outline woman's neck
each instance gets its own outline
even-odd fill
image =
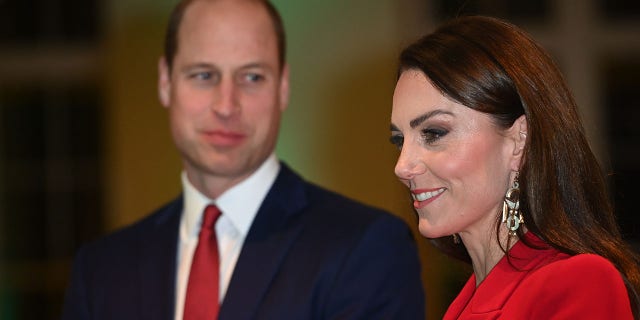
[[[517,236],[509,238],[506,229],[501,226],[500,231],[500,243],[497,241],[495,231],[482,234],[465,234],[461,233],[460,236],[469,254],[472,261],[472,265],[476,279],[476,287],[487,277],[490,272],[505,255],[503,248],[510,249],[518,240]],[[507,244],[510,246],[507,248]]]

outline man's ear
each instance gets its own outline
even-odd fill
[[[170,107],[171,97],[171,77],[169,67],[166,60],[164,56],[159,58],[158,65],[158,93],[159,99],[162,105],[166,108]]]
[[[511,167],[512,171],[519,171],[522,158],[527,140],[528,129],[527,126],[527,120],[525,114],[516,119],[512,126],[508,131],[510,137],[514,143],[513,144]]]
[[[280,80],[279,96],[280,100],[280,110],[285,111],[289,103],[290,88],[289,85],[289,65],[285,63],[283,67],[281,72],[282,72]]]

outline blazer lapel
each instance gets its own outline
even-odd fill
[[[179,223],[182,209],[182,196],[164,208],[158,213],[148,229],[139,240],[139,252],[140,256],[138,268],[140,283],[140,301],[141,319],[164,319],[169,320],[174,319],[176,259]]]
[[[277,178],[258,212],[246,238],[220,311],[219,319],[247,319],[252,318],[261,302],[273,278],[291,246],[302,230],[301,223],[288,223],[306,204],[306,197],[304,192],[305,182],[283,164]]]
[[[527,246],[521,241],[516,243],[509,252],[510,258],[503,257],[490,272],[484,280],[477,288],[469,303],[473,314],[488,315],[490,314],[499,315],[504,306],[528,274],[554,257],[556,251],[550,248],[536,236],[529,232],[524,235],[527,241],[540,248],[537,249],[531,248]],[[475,277],[473,280],[475,286]]]

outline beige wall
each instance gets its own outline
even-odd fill
[[[134,16],[111,30],[106,47],[108,57],[106,63],[108,101],[106,109],[107,119],[105,126],[107,131],[105,178],[107,182],[106,205],[106,225],[108,229],[113,229],[134,221],[147,214],[151,210],[172,198],[179,192],[179,180],[180,164],[170,137],[165,112],[158,102],[156,92],[156,65],[160,53],[163,20],[141,15]]]

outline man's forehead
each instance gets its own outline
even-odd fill
[[[276,41],[276,36],[272,21],[265,7],[255,3],[242,0],[238,2],[234,1],[227,3],[211,2],[204,0],[200,0],[188,7],[182,19],[178,32],[179,38],[192,36],[192,33],[204,33],[204,36],[213,35],[217,32],[223,32],[230,33],[230,36],[245,37],[254,37],[254,41]]]

